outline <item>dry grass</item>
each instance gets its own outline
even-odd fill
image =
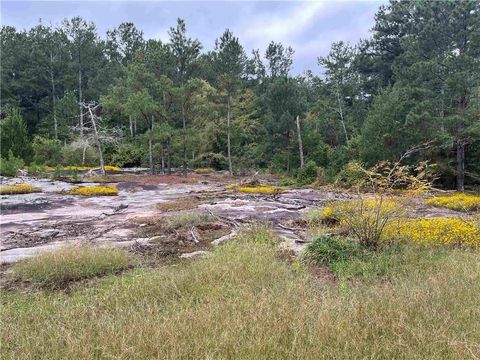
[[[178,198],[174,200],[161,203],[156,205],[157,209],[168,212],[171,211],[178,211],[191,210],[196,209],[199,205],[203,203],[201,200],[194,198],[184,197],[182,198]]]
[[[114,196],[118,195],[118,191],[116,187],[112,186],[94,186],[92,187],[76,187],[67,192],[67,194],[71,195],[92,196]]]
[[[210,257],[178,266],[152,270],[139,270],[117,277],[111,277],[94,286],[76,290],[67,295],[63,292],[41,292],[37,294],[4,293],[1,310],[3,358],[16,359],[90,359],[94,358],[223,359],[320,359],[383,358],[474,359],[480,352],[480,310],[478,303],[480,292],[480,254],[450,249],[447,255],[430,262],[428,267],[419,267],[417,262],[403,264],[407,270],[390,276],[388,282],[358,283],[355,287],[327,288],[320,293],[312,284],[304,267],[298,263],[291,265],[278,259],[275,248],[260,240],[226,244],[216,249]],[[264,232],[257,238],[265,238]]]
[[[26,194],[30,193],[41,192],[41,189],[28,184],[16,184],[14,185],[4,185],[0,186],[0,195],[5,195],[22,194]]]
[[[92,246],[66,246],[52,252],[45,253],[17,263],[13,268],[14,278],[17,280],[39,286],[53,288],[60,288],[72,281],[93,277],[101,275],[114,273],[126,268],[130,265],[130,257],[126,251],[116,248],[99,248]]]

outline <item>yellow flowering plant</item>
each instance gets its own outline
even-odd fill
[[[282,189],[278,188],[279,187],[265,186],[251,186],[233,185],[229,185],[226,187],[228,190],[232,190],[245,193],[262,194],[272,195],[276,195],[282,192]]]
[[[438,207],[442,207],[454,210],[461,211],[475,211],[480,209],[480,195],[469,194],[461,193],[456,194],[447,196],[439,196],[434,198],[428,199],[425,202],[430,205]]]
[[[70,191],[66,193],[70,195],[93,196],[113,196],[118,195],[118,191],[116,187],[112,186],[94,186],[92,187],[77,187],[70,190]]]
[[[0,186],[0,195],[5,195],[22,194],[26,194],[30,193],[41,192],[41,189],[28,184],[16,184],[14,185],[4,185]]]

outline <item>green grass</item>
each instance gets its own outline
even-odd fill
[[[114,273],[129,267],[130,263],[130,259],[129,255],[126,251],[116,248],[100,248],[92,246],[65,246],[55,251],[39,255],[26,260],[21,261],[14,265],[13,270],[13,275],[16,280],[32,284],[37,286],[53,288],[60,288],[72,281],[108,274]]]
[[[168,359],[316,359],[386,358],[473,359],[480,353],[480,254],[472,251],[442,250],[442,256],[419,253],[423,265],[418,265],[418,258],[409,257],[384,281],[360,281],[345,292],[333,287],[316,288],[304,266],[298,262],[293,265],[279,259],[276,248],[265,244],[266,231],[261,230],[255,241],[244,240],[219,246],[208,258],[159,269],[137,269],[119,276],[111,276],[92,285],[74,289],[68,294],[64,291],[41,291],[37,293],[7,292],[2,295],[1,315],[2,357],[6,359],[105,359],[109,358]]]
[[[179,229],[188,226],[194,226],[203,225],[208,223],[214,220],[212,216],[199,212],[191,211],[193,212],[181,212],[177,214],[166,216],[164,219],[166,227],[172,229]]]

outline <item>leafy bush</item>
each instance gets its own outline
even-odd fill
[[[116,248],[99,248],[92,246],[66,246],[52,252],[44,253],[26,260],[21,261],[14,265],[13,272],[16,279],[43,287],[58,288],[62,287],[69,282],[101,275],[115,273],[130,266],[130,257],[126,251]]]
[[[28,173],[28,175],[36,175],[47,172],[48,167],[46,165],[40,164],[34,162],[30,164],[27,169]]]
[[[71,195],[92,196],[114,196],[118,195],[118,191],[116,187],[112,186],[95,186],[91,187],[78,187],[74,188],[67,192],[67,194]]]
[[[62,156],[62,163],[68,165],[76,165],[84,163],[86,165],[94,165],[98,164],[98,153],[95,148],[89,145],[88,144],[85,148],[85,144],[81,141],[75,141],[63,147]],[[85,157],[83,156],[85,151]]]
[[[303,168],[298,169],[297,176],[297,183],[300,185],[308,185],[314,182],[317,178],[317,166],[315,162],[314,161],[310,161],[305,164]]]
[[[366,247],[375,249],[379,247],[384,229],[388,224],[394,220],[399,218],[402,213],[402,201],[399,199],[389,199],[382,197],[376,197],[372,199],[365,199],[361,198],[357,200],[345,202],[336,202],[331,205],[331,212],[328,216],[346,225],[349,230],[356,237],[360,244]]]
[[[0,157],[0,175],[4,176],[13,177],[17,176],[18,174],[19,169],[23,167],[25,165],[24,164],[23,160],[14,156],[11,150],[10,150],[8,154],[8,159],[6,159],[2,157]]]
[[[9,112],[5,119],[0,120],[0,145],[1,157],[6,158],[10,157],[10,152],[12,152],[15,157],[20,158],[28,162],[31,157],[31,152],[32,148],[25,122],[19,109],[13,107]]]
[[[0,195],[24,194],[39,192],[42,190],[38,188],[28,184],[16,184],[14,185],[0,185]]]
[[[132,143],[123,143],[115,147],[113,154],[111,154],[111,159],[110,163],[120,167],[137,167],[142,165],[147,158],[147,154],[145,148]]]
[[[368,176],[365,171],[362,165],[355,161],[351,161],[346,164],[343,168],[338,174],[335,183],[340,186],[348,188],[352,188],[356,187],[358,188],[364,186],[365,182],[368,180]]]
[[[55,166],[59,165],[62,161],[62,152],[63,148],[62,143],[58,140],[45,138],[45,137],[36,136],[33,141],[34,159],[35,162],[41,164],[45,164],[48,166]]]
[[[425,200],[426,203],[434,206],[447,208],[460,211],[474,211],[480,209],[480,196],[471,194],[458,193],[450,196],[441,196]]]
[[[211,153],[204,153],[200,155],[200,156],[196,158],[192,165],[196,167],[212,168],[216,170],[221,170],[226,168],[227,166],[227,161],[226,157],[222,154],[210,152]]]

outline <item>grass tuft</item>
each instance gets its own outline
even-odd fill
[[[102,275],[115,273],[130,266],[130,258],[127,252],[121,249],[115,248],[100,248],[92,246],[65,246],[55,251],[38,255],[29,259],[21,261],[14,265],[13,269],[13,273],[16,280],[33,284],[40,287],[57,288],[63,287],[70,282]]]
[[[210,174],[214,172],[215,170],[212,168],[197,168],[196,170],[195,168],[195,173],[198,174]]]
[[[267,186],[250,186],[232,185],[228,185],[227,188],[228,190],[232,190],[245,193],[259,194],[276,195],[280,194],[283,190],[277,187]]]

